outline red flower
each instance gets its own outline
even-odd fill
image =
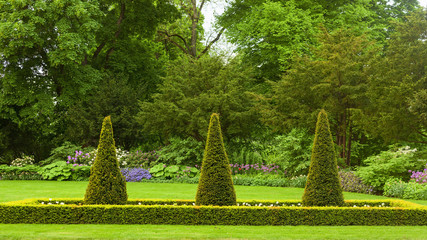
[[[241,169],[242,168],[239,168],[239,172]]]

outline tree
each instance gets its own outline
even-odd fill
[[[425,104],[427,84],[426,70],[427,62],[427,13],[425,9],[415,12],[406,18],[405,22],[395,22],[396,31],[392,36],[389,42],[389,46],[385,52],[385,56],[376,60],[376,64],[373,67],[373,73],[370,79],[368,91],[367,95],[371,103],[365,112],[365,127],[371,134],[380,136],[389,141],[409,141],[414,142],[427,143],[427,122],[425,117],[426,109]]]
[[[308,128],[314,124],[316,112],[323,108],[330,112],[333,132],[336,138],[336,142],[340,147],[340,156],[350,166],[352,141],[357,129],[360,112],[368,104],[366,94],[371,62],[376,53],[376,46],[363,35],[359,36],[351,30],[343,29],[330,33],[324,29],[318,40],[321,45],[313,50],[313,57],[306,56],[299,58],[290,70],[284,75],[282,80],[273,84],[273,95],[263,110],[265,122],[270,125],[280,130],[290,129],[295,126]]]
[[[164,38],[160,41],[165,41],[166,48],[169,48],[167,43],[170,43],[177,47],[184,55],[194,57],[192,58],[198,59],[208,52],[212,45],[219,40],[225,29],[221,28],[218,32],[215,38],[207,42],[205,46],[201,44],[200,40],[203,36],[204,31],[201,23],[203,23],[202,9],[209,0],[201,0],[199,4],[197,0],[179,0],[178,7],[182,15],[175,23],[162,26],[158,31],[159,36]]]
[[[91,172],[88,185],[84,199],[84,204],[126,204],[127,200],[126,182],[120,171],[119,164],[116,155],[115,143],[113,137],[113,131],[110,116],[106,116],[103,122],[96,158],[91,168]]]
[[[306,185],[302,199],[303,206],[342,206],[344,202],[341,186],[338,174],[337,163],[332,136],[329,127],[329,123],[327,115],[325,111],[321,110],[318,115],[318,120],[317,120],[315,137],[313,145],[310,167]]]
[[[68,140],[55,138],[64,136],[67,120],[64,118],[70,106],[74,106],[76,102],[85,101],[87,96],[102,80],[106,71],[122,75],[134,89],[140,89],[145,93],[138,96],[145,97],[151,93],[158,82],[159,71],[165,68],[146,59],[162,60],[154,56],[140,57],[147,53],[146,49],[153,48],[153,37],[159,24],[174,20],[172,14],[177,9],[166,0],[154,1],[136,1],[126,0],[115,2],[105,0],[97,1],[74,0],[44,1],[27,0],[21,1],[14,0],[10,1],[0,1],[0,89],[0,120],[9,127],[3,135],[8,136],[7,131],[12,127],[24,137],[35,140],[29,143],[33,148],[26,151],[37,151],[51,147],[52,142]],[[19,149],[19,146],[9,146],[8,149]],[[46,156],[37,153],[38,160]],[[21,154],[16,152],[8,155]]]
[[[229,206],[236,205],[236,196],[231,175],[231,171],[228,158],[224,146],[218,114],[213,113],[210,120],[208,134],[204,156],[202,164],[201,173],[196,195],[196,205],[206,205]]]
[[[317,28],[321,23],[330,32],[343,28],[351,28],[359,34],[366,34],[369,39],[384,43],[393,29],[389,22],[393,19],[402,20],[405,15],[420,6],[416,0],[377,1],[371,0],[309,0],[267,0],[233,0],[224,13],[218,19],[219,25],[226,28],[225,33],[230,41],[237,46],[237,52],[243,55],[243,59],[258,67],[260,79],[263,77],[274,81],[279,80],[282,73],[289,69],[293,61],[293,55],[310,54],[309,47],[318,45],[315,39]]]
[[[220,24],[227,28],[226,33],[229,41],[237,46],[237,51],[243,55],[243,60],[247,63],[254,65],[259,69],[258,78],[265,78],[273,80],[277,80],[282,72],[288,69],[294,55],[306,54],[310,52],[310,46],[315,45],[315,36],[318,30],[317,27],[322,20],[321,16],[313,14],[308,10],[300,8],[295,1],[266,1],[268,2],[259,3],[248,9],[246,14],[239,19],[227,12],[220,19]],[[228,9],[229,13],[232,10]]]
[[[208,119],[211,112],[216,112],[222,116],[222,130],[229,138],[240,137],[245,138],[249,136],[258,123],[258,116],[253,106],[253,100],[247,92],[247,86],[252,84],[251,71],[233,61],[227,63],[220,57],[205,56],[197,60],[185,58],[169,65],[167,76],[159,87],[159,93],[155,94],[152,102],[142,102],[137,118],[142,127],[143,132],[160,135],[167,139],[172,136],[178,136],[182,138],[192,137],[198,141],[204,141],[207,132],[201,130],[208,126]]]

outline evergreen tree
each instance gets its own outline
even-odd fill
[[[202,166],[201,175],[199,181],[196,197],[196,205],[212,205],[225,206],[236,205],[236,196],[231,176],[231,172],[227,155],[224,146],[218,114],[214,113],[211,116],[210,121],[206,145]]]
[[[311,162],[307,181],[302,200],[303,206],[342,206],[344,202],[343,196],[338,174],[336,157],[334,149],[334,145],[329,127],[329,122],[325,111],[321,110],[318,117],[314,142],[312,151]]]
[[[120,171],[118,161],[116,155],[115,143],[113,137],[113,131],[110,116],[106,116],[103,122],[96,158],[92,167],[88,185],[84,199],[84,204],[125,204],[127,200],[126,182]]]

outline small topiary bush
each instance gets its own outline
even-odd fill
[[[344,203],[343,195],[338,174],[336,157],[332,137],[326,112],[322,109],[318,115],[316,127],[315,137],[313,146],[310,166],[307,181],[302,200],[303,206],[342,206]]]
[[[227,206],[236,205],[236,196],[231,175],[231,171],[228,158],[224,146],[218,114],[214,113],[211,116],[210,121],[206,145],[202,165],[201,174],[196,195],[196,205],[210,205]]]
[[[97,153],[95,161],[92,167],[88,185],[84,199],[84,204],[113,204],[117,205],[126,203],[127,199],[126,183],[125,179],[121,173],[119,167],[119,165],[116,154],[115,143],[113,137],[113,131],[110,116],[107,116],[103,121]]]

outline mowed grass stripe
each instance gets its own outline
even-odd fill
[[[20,224],[0,224],[0,239],[424,239],[427,234],[427,228],[414,226],[346,226],[342,227],[334,226],[188,226],[166,225],[64,225]]]
[[[20,200],[31,198],[83,198],[88,182],[76,182],[66,181],[62,182],[54,181],[6,181],[0,181],[0,202],[4,202]],[[187,199],[191,200],[195,199],[197,184],[163,183],[148,183],[128,182],[127,188],[129,199]],[[246,200],[285,200],[289,199],[296,200],[301,199],[303,192],[303,188],[288,188],[274,187],[252,186],[241,186],[235,185],[237,199]],[[385,197],[379,196],[346,192],[344,195],[345,199],[363,200],[374,199],[386,199]]]

